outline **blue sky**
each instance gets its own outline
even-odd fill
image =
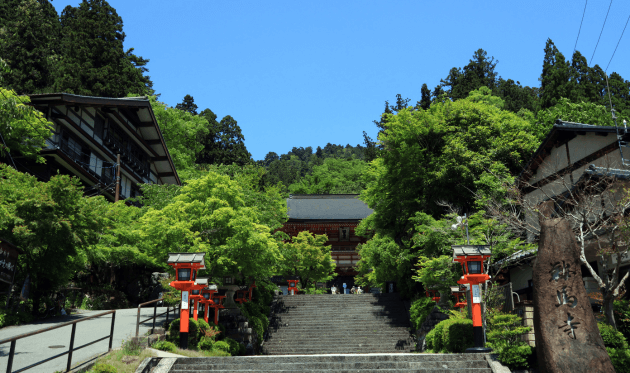
[[[452,1],[352,0],[282,1],[240,0],[216,1],[109,0],[124,21],[125,48],[135,47],[135,53],[149,59],[149,74],[162,101],[173,107],[190,93],[201,110],[209,107],[220,117],[232,115],[243,131],[247,148],[255,159],[262,159],[268,152],[285,153],[295,147],[324,146],[328,143],[357,145],[363,143],[362,130],[375,139],[377,130],[372,122],[382,114],[385,99],[393,102],[398,92],[413,104],[420,99],[420,88],[425,82],[432,90],[452,67],[464,67],[478,48],[482,48],[499,61],[496,70],[500,75],[530,86],[539,86],[545,42],[550,37],[567,59],[572,55],[585,4],[583,0],[565,1]],[[606,68],[630,13],[630,1],[615,0],[592,62]],[[589,0],[577,47],[590,61],[610,3],[606,0]],[[608,72],[615,71],[630,80],[630,26],[623,37]],[[54,0],[53,4],[60,14],[67,5],[78,6],[78,0]]]

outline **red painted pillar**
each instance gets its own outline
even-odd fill
[[[198,319],[198,301],[197,299],[193,299],[193,310],[194,320],[197,321]]]
[[[189,307],[188,296],[188,291],[182,291],[182,299],[181,306],[182,304],[180,315],[180,348],[187,349],[188,345],[189,319],[189,312],[188,305]]]
[[[204,304],[204,319],[206,322],[207,324],[208,320],[209,308],[210,308],[209,304]]]

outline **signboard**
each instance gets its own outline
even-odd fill
[[[18,248],[6,241],[0,240],[0,281],[7,282],[5,283],[12,284],[13,276],[17,262],[18,256],[21,252]]]
[[[472,285],[473,303],[480,303],[481,301],[480,290],[480,286],[478,285]]]
[[[182,296],[181,309],[189,309],[189,295],[188,291],[182,291]]]

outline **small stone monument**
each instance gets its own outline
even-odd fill
[[[583,282],[577,242],[568,222],[563,219],[546,219],[541,216],[540,222],[541,230],[538,253],[533,272],[534,324],[537,354],[540,370],[547,373],[563,372],[614,373],[614,369],[603,343]]]

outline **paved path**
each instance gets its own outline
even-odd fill
[[[72,326],[70,325],[61,328],[24,338],[17,341],[15,354],[12,369],[14,371],[68,350],[70,341]],[[77,323],[74,346],[77,347],[110,334],[111,324],[111,314],[101,317]],[[105,311],[89,311],[80,314],[49,319],[26,325],[7,327],[0,329],[0,340],[18,335],[32,332],[69,321],[75,320],[100,313]],[[135,331],[137,316],[137,308],[117,310],[115,319],[113,348],[119,348],[124,338],[126,340],[135,335]],[[73,365],[78,362],[107,351],[109,343],[109,338],[83,348],[73,353]],[[67,360],[67,354],[25,371],[31,373],[52,373],[56,371],[65,371]],[[10,343],[0,344],[0,372],[6,372],[10,347]],[[143,308],[141,312],[141,321],[153,315],[153,308]],[[140,325],[140,335],[144,335],[152,326],[151,322],[147,322]],[[156,326],[161,325],[167,316],[157,318]],[[165,312],[167,307],[158,307],[158,314]],[[63,346],[58,348],[50,346]]]

